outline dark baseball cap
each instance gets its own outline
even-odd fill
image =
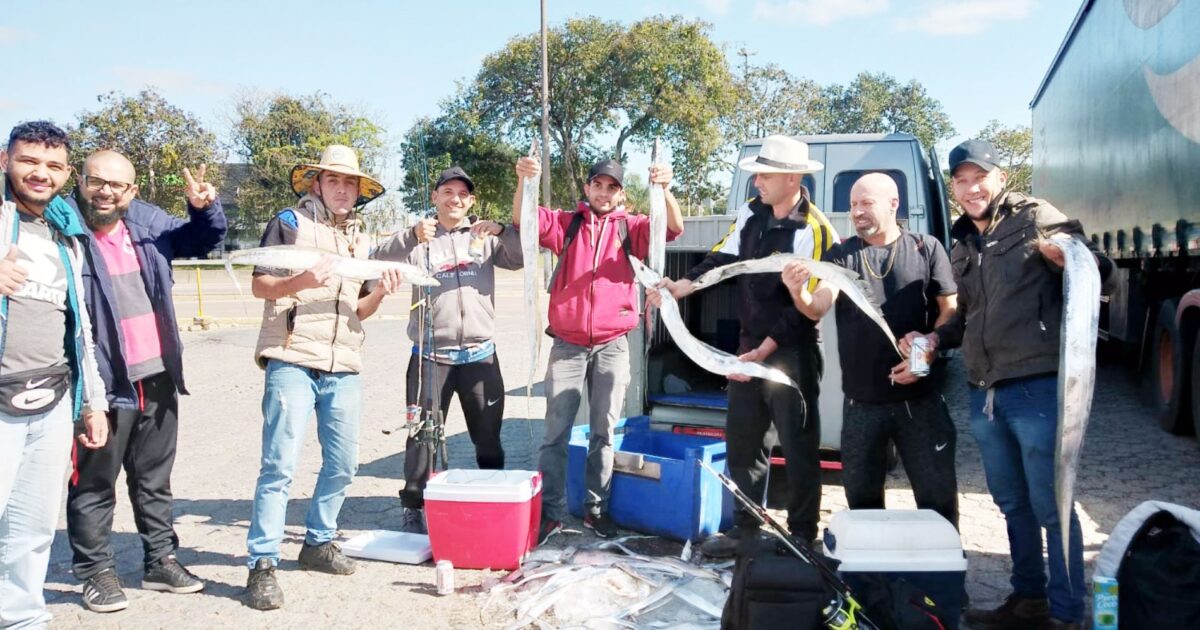
[[[463,181],[466,185],[469,192],[473,194],[474,190],[474,185],[471,179],[461,167],[454,166],[441,172],[438,177],[435,188],[439,188],[444,184],[449,181],[457,179]]]
[[[621,164],[614,160],[607,160],[596,163],[590,168],[588,176],[588,183],[598,176],[605,175],[613,178],[619,185],[623,187],[623,178],[624,170]]]
[[[951,176],[963,162],[968,162],[974,164],[989,172],[998,167],[999,154],[993,145],[987,141],[976,139],[971,139],[961,143],[950,152],[948,161]]]

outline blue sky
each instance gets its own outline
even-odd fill
[[[114,90],[132,93],[152,84],[171,102],[196,114],[222,137],[229,128],[233,97],[244,92],[326,92],[339,101],[360,105],[385,125],[394,141],[420,116],[436,114],[438,102],[477,71],[480,61],[512,37],[537,31],[540,20],[537,0],[467,0],[432,2],[345,0],[338,2],[209,0],[205,2],[107,0],[103,2],[50,0],[6,4],[0,12],[0,63],[6,86],[0,93],[0,130],[27,119],[49,118],[61,123],[73,122],[79,112],[97,108],[96,95]],[[938,148],[943,155],[956,142],[996,118],[1007,124],[1029,124],[1028,104],[1079,7],[1078,0],[609,0],[604,2],[548,0],[550,24],[604,10],[604,17],[627,22],[657,14],[680,14],[712,23],[711,35],[734,60],[739,47],[753,51],[752,63],[772,63],[820,83],[845,83],[861,71],[886,72],[902,80],[918,79],[943,105],[960,135]]]

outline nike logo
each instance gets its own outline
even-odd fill
[[[48,389],[35,389],[22,392],[10,398],[10,404],[15,408],[32,411],[44,408],[54,401],[55,395],[55,391]]]
[[[29,380],[26,385],[25,388],[30,390],[39,387],[43,384],[50,380],[50,376],[37,381]]]
[[[939,445],[935,445],[935,451],[940,452],[948,445],[948,442]]]
[[[496,399],[494,400],[490,400],[486,403],[488,407],[490,407],[496,404],[501,399]]]

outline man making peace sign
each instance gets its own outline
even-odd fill
[[[205,256],[223,241],[227,223],[214,186],[204,181],[206,167],[201,166],[194,177],[188,169],[183,169],[189,220],[172,217],[158,207],[137,199],[136,170],[126,157],[114,151],[99,151],[86,158],[76,192],[77,205],[90,231],[84,276],[87,309],[92,319],[99,369],[108,391],[110,438],[106,447],[96,450],[77,449],[76,473],[68,489],[67,520],[75,576],[84,581],[83,604],[95,612],[112,612],[128,607],[115,567],[110,533],[115,505],[115,481],[124,466],[135,519],[143,544],[145,569],[142,588],[178,593],[201,591],[204,584],[179,564],[174,555],[179,542],[173,527],[170,479],[176,452],[178,393],[187,393],[182,376],[182,347],[171,297],[172,286],[171,261],[175,258]]]

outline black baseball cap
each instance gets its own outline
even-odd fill
[[[439,188],[444,184],[449,181],[457,179],[463,181],[466,185],[469,192],[473,194],[474,190],[474,185],[471,179],[461,167],[454,166],[441,172],[438,177],[435,188]]]
[[[989,172],[998,167],[997,161],[999,157],[998,152],[992,144],[986,141],[977,139],[971,139],[961,143],[950,152],[948,161],[950,174],[953,175],[956,170],[962,163],[967,162],[974,164]]]
[[[613,178],[618,184],[623,187],[623,178],[624,170],[621,164],[614,160],[607,160],[596,163],[590,168],[587,181],[590,183],[596,176],[606,175]]]

